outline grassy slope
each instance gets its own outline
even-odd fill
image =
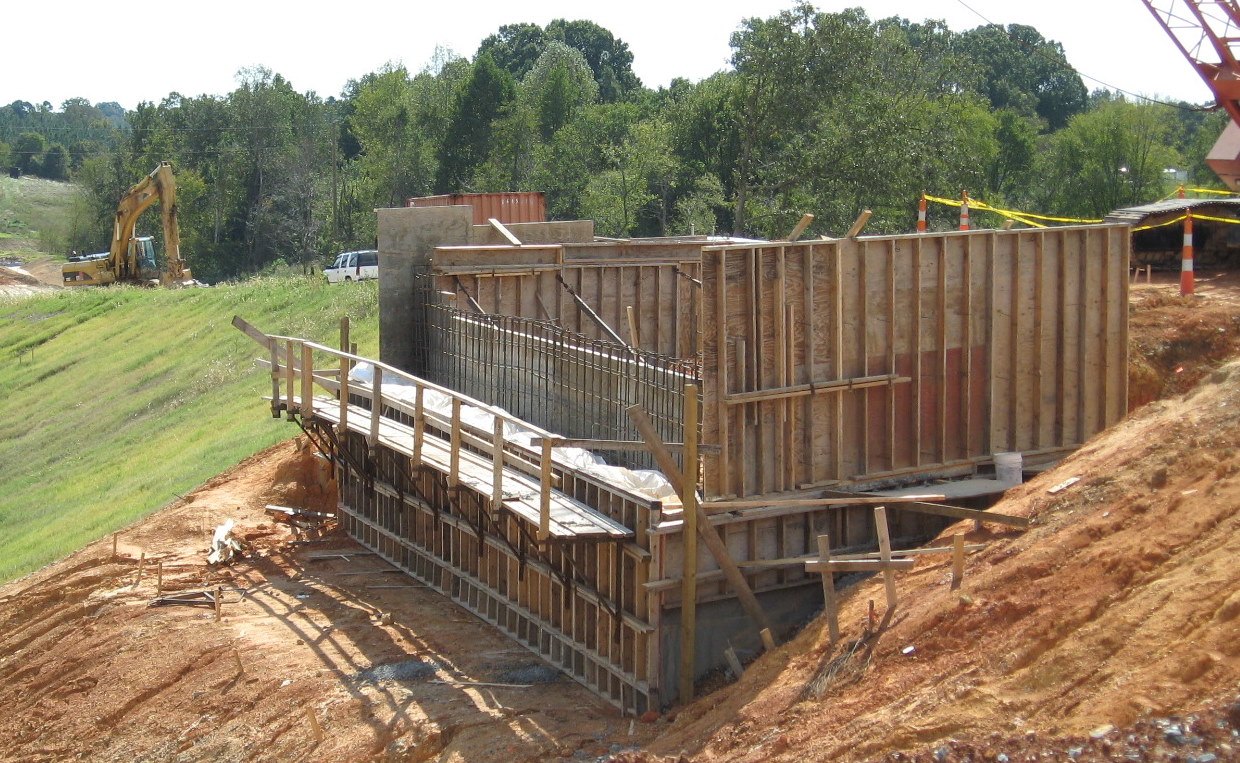
[[[320,278],[263,279],[238,285],[181,291],[116,288],[63,291],[49,297],[0,304],[0,582],[24,574],[145,515],[253,453],[298,431],[292,425],[272,420],[261,395],[270,393],[268,373],[253,361],[261,352],[254,342],[229,325],[236,313],[268,333],[309,337],[337,345],[340,316],[347,315],[353,320],[352,338],[362,354],[375,355],[378,343],[378,290],[375,282],[328,288]]]
[[[13,179],[4,174],[0,179],[0,256],[11,255],[27,258],[41,256],[40,249],[48,246],[55,248],[64,241],[76,187],[69,183],[32,178]],[[58,250],[54,254],[64,254]]]

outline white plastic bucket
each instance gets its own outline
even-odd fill
[[[1007,486],[1020,485],[1023,481],[1023,458],[1021,452],[994,453],[994,462],[998,481]]]

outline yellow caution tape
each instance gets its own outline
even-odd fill
[[[1188,215],[1183,215],[1174,219],[1161,223],[1135,227],[1131,231],[1136,232],[1175,225],[1185,221]],[[1193,214],[1193,219],[1196,220],[1232,224],[1240,224],[1240,220]]]
[[[1236,192],[1232,191],[1212,189],[1186,188],[1185,191],[1196,193],[1211,194],[1227,196],[1237,196]]]
[[[1032,213],[1014,211],[997,208],[976,199],[970,198],[969,203],[970,209],[993,212],[1018,221],[1034,227],[1048,227],[1036,224],[1031,220],[1042,220],[1052,222],[1079,223],[1100,223],[1105,221],[1100,219],[1071,218],[1041,215]],[[924,197],[929,201],[957,207],[962,206],[963,202],[958,199],[950,199],[928,196]]]
[[[1223,223],[1236,224],[1240,224],[1240,220],[1228,218],[1221,218],[1201,215],[1194,213],[1192,218],[1195,220],[1199,220]]]
[[[1174,225],[1182,222],[1186,219],[1187,215],[1185,215],[1162,223],[1140,226],[1132,228],[1132,233],[1163,227]],[[1198,219],[1195,215],[1193,219]]]

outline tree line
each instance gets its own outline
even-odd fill
[[[245,69],[231,94],[188,97],[175,93],[118,115],[116,105],[67,101],[60,112],[19,102],[0,109],[0,164],[47,177],[71,178],[84,189],[70,242],[78,251],[104,249],[119,195],[162,160],[172,161],[177,173],[183,254],[198,275],[212,281],[257,272],[279,261],[312,268],[336,251],[375,244],[375,207],[398,206],[411,196],[476,191],[542,190],[555,219],[591,218],[606,237],[712,233],[778,238],[807,211],[817,215],[809,234],[840,234],[864,208],[873,210],[868,232],[913,230],[919,194],[958,195],[962,188],[993,205],[1068,216],[1100,217],[1113,209],[1158,199],[1174,184],[1168,168],[1185,170],[1191,183],[1218,185],[1203,160],[1227,117],[1192,105],[1150,102],[1106,90],[1088,91],[1059,46],[1031,27],[987,25],[956,33],[939,21],[872,20],[859,8],[828,14],[803,3],[770,18],[745,19],[731,37],[731,67],[696,83],[677,78],[666,87],[649,89],[634,75],[628,45],[592,21],[502,25],[469,59],[442,50],[419,72],[394,63],[350,81],[337,98],[297,92],[282,76],[264,68]],[[931,225],[951,227],[946,213]]]

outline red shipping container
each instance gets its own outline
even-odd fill
[[[500,192],[498,193],[468,193],[409,198],[406,203],[408,207],[468,205],[473,207],[473,223],[479,225],[486,224],[490,218],[494,218],[505,224],[535,222],[546,222],[546,216],[544,192]]]

